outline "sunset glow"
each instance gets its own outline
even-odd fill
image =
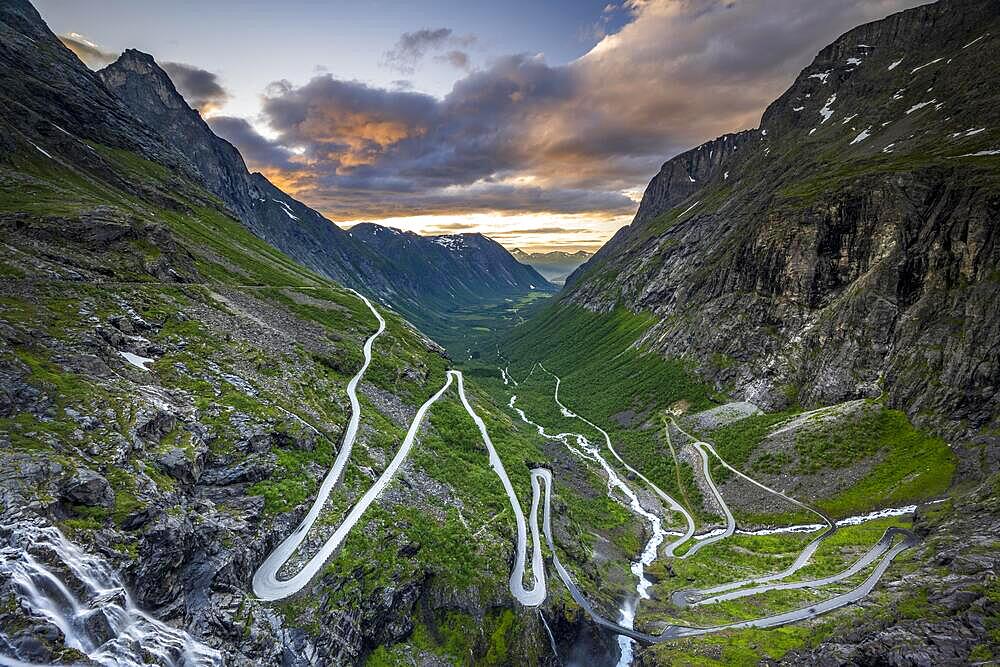
[[[376,19],[362,7],[294,1],[277,12],[271,4],[256,0],[229,12],[225,2],[199,9],[113,0],[96,7],[46,0],[38,8],[67,44],[92,68],[103,67],[125,46],[154,52],[189,103],[200,110],[215,132],[237,145],[251,169],[261,171],[276,185],[345,227],[368,220],[423,233],[483,232],[511,248],[595,250],[634,215],[642,189],[668,157],[721,134],[756,126],[767,103],[779,94],[821,45],[853,25],[919,3],[915,0],[838,0],[834,2],[625,0],[621,2],[516,2],[509,7],[486,5],[458,16],[443,2],[420,3],[419,9],[391,0]],[[114,11],[115,21],[104,20],[103,13]]]

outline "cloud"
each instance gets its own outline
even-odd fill
[[[469,70],[471,65],[471,58],[467,52],[459,50],[451,50],[446,53],[435,57],[436,61],[449,64],[459,69]]]
[[[432,225],[426,228],[427,231],[431,233],[453,233],[471,231],[475,231],[475,226],[471,225],[468,223],[442,223]]]
[[[220,83],[216,74],[188,64],[172,62],[164,62],[159,65],[167,72],[177,89],[191,106],[198,109],[205,115],[222,107],[230,96]],[[108,51],[75,31],[58,36],[59,40],[91,69],[96,70],[104,68],[117,60],[120,54]]]
[[[482,211],[590,214],[610,219],[635,211],[636,203],[625,194],[643,186],[666,158],[718,135],[756,125],[765,106],[778,96],[822,47],[853,26],[919,3],[923,0],[831,0],[819,4],[790,0],[630,0],[620,10],[628,22],[580,58],[565,65],[549,65],[541,55],[519,54],[502,57],[461,77],[443,99],[401,89],[383,89],[322,74],[300,87],[281,80],[268,87],[261,110],[276,137],[271,147],[252,145],[247,161],[296,185],[300,196],[336,219]],[[391,52],[393,62],[414,65],[427,54],[451,47],[453,31],[442,28],[404,34]],[[299,152],[292,162],[276,148],[282,147]]]
[[[106,51],[79,33],[71,32],[67,34],[58,35],[59,40],[76,55],[88,67],[93,70],[101,69],[115,61],[120,54]]]
[[[273,170],[294,170],[299,168],[291,162],[293,152],[274,142],[269,141],[257,132],[246,119],[221,115],[210,117],[205,120],[216,134],[239,148],[242,155],[247,162],[269,168]]]
[[[473,35],[456,36],[450,28],[425,29],[403,33],[392,48],[382,55],[382,65],[406,74],[413,74],[417,66],[429,52],[441,50],[450,47],[469,47],[477,41]],[[464,69],[468,69],[469,57],[466,52],[455,49],[437,59]]]
[[[502,238],[523,235],[541,235],[552,234],[563,235],[569,233],[575,233],[577,230],[561,227],[545,227],[541,228],[533,228],[519,229],[507,231],[495,232],[491,235],[497,236]]]
[[[172,62],[164,62],[160,64],[163,70],[167,72],[174,84],[190,106],[196,108],[204,115],[208,115],[222,107],[231,98],[228,92],[220,83],[216,74],[188,64]]]

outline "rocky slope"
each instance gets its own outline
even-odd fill
[[[0,55],[2,95],[8,108],[17,111],[4,117],[4,141],[9,152],[14,150],[17,138],[90,172],[101,170],[100,149],[87,149],[79,140],[92,140],[105,147],[132,151],[177,171],[221,200],[222,207],[255,234],[301,264],[340,283],[371,293],[422,324],[431,326],[449,313],[439,292],[427,289],[428,280],[413,282],[413,268],[399,257],[387,258],[380,250],[357,240],[312,209],[281,191],[260,173],[250,173],[237,149],[213,133],[196,110],[190,107],[151,56],[129,48],[116,62],[95,74],[59,43],[27,2],[13,1],[4,4],[4,41]],[[472,286],[462,294],[465,306],[491,290]],[[443,270],[461,273],[468,263],[466,259]],[[436,261],[447,263],[459,255],[436,256]],[[496,261],[489,253],[480,259],[484,264]]]
[[[649,184],[635,219],[569,278],[561,303],[512,339],[509,353],[530,359],[559,322],[647,322],[633,344],[637,355],[650,351],[689,370],[734,399],[751,401],[769,412],[837,404],[865,406],[882,402],[947,440],[959,466],[944,503],[919,508],[912,526],[925,538],[915,555],[842,625],[811,625],[813,648],[799,648],[780,659],[787,664],[967,664],[995,660],[996,618],[995,491],[1000,458],[998,385],[1000,381],[1000,242],[1000,95],[996,87],[1000,6],[980,0],[944,0],[858,27],[825,48],[763,116],[759,128],[721,137],[668,160]],[[752,441],[755,425],[736,425],[727,447],[750,468],[812,499],[872,478],[863,449],[874,444],[872,431],[833,429],[826,435]],[[733,641],[664,648],[643,657],[642,664],[658,664],[679,650],[724,661]],[[768,508],[754,505],[755,493],[729,482],[724,490],[750,516]],[[665,404],[653,392],[633,398],[626,416],[653,414]],[[944,473],[938,459],[915,449],[908,456],[927,474]],[[905,485],[906,478],[867,499],[875,502]],[[753,653],[768,646],[766,637],[748,637]],[[551,340],[552,351],[574,345],[566,338]],[[683,412],[692,401],[687,396],[668,407]],[[576,350],[574,360],[587,364],[588,350]],[[889,461],[885,448],[876,453],[882,467]],[[777,424],[782,414],[760,416]]]
[[[528,253],[516,247],[511,253],[513,257],[522,263],[533,267],[548,280],[556,284],[562,284],[571,273],[582,264],[591,258],[592,254],[582,250],[571,253],[563,251],[555,251],[540,253]]]
[[[703,376],[738,396],[768,407],[830,403],[887,392],[890,403],[951,438],[994,443],[999,416],[1000,357],[993,342],[1000,337],[997,222],[1000,214],[1000,124],[996,52],[1000,23],[996,2],[949,0],[907,11],[855,29],[822,50],[785,93],[765,111],[759,129],[724,136],[669,160],[649,184],[635,219],[571,277],[565,301],[601,312],[620,306],[657,315],[643,342],[665,355],[696,357]]]
[[[400,277],[390,264],[351,239],[348,234],[313,210],[278,189],[259,173],[250,174],[237,148],[213,133],[197,111],[191,108],[176,89],[168,76],[148,54],[128,49],[115,62],[97,73],[104,85],[122,101],[134,116],[153,129],[170,146],[181,148],[196,172],[196,177],[203,186],[222,200],[230,212],[254,233],[306,266],[343,284],[385,295],[391,294]]]

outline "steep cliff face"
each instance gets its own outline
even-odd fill
[[[75,55],[63,46],[49,29],[31,4],[23,0],[8,0],[2,4],[3,19],[0,23],[0,97],[5,111],[0,120],[5,131],[0,133],[0,150],[8,154],[14,151],[18,141],[30,140],[37,146],[56,146],[83,161],[89,152],[75,140],[73,134],[89,138],[107,146],[133,150],[145,157],[183,169],[189,168],[187,161],[180,153],[166,146],[151,128],[136,123],[125,104],[103,86],[98,76],[82,65]]]
[[[953,438],[974,437],[999,425],[1000,354],[994,343],[1000,339],[1000,243],[1000,119],[996,53],[1000,16],[996,2],[955,0],[917,8],[853,30],[824,49],[764,115],[759,129],[723,137],[669,160],[649,185],[636,218],[570,278],[568,301],[600,312],[620,305],[659,316],[642,342],[669,356],[696,357],[703,375],[739,395],[773,409],[793,400],[812,405],[886,392],[891,403]]]
[[[191,108],[176,89],[168,76],[150,55],[129,48],[115,63],[98,72],[99,80],[123,102],[133,115],[151,127],[169,145],[183,151],[195,171],[197,181],[221,199],[229,211],[257,235],[305,265],[344,284],[390,296],[400,276],[387,262],[350,238],[348,234],[314,210],[284,193],[259,173],[251,174],[238,150],[228,142],[214,134],[197,111]]]

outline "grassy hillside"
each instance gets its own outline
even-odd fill
[[[0,418],[0,458],[5,469],[18,472],[4,487],[46,515],[85,547],[101,546],[129,576],[142,606],[182,623],[206,613],[217,615],[234,654],[261,655],[255,645],[265,617],[248,584],[265,546],[284,536],[313,497],[337,451],[349,408],[344,387],[361,363],[361,345],[377,324],[360,299],[287,258],[242,228],[209,194],[134,154],[88,144],[100,166],[84,169],[26,146],[0,166],[0,223],[6,246],[2,267],[0,371],[12,399]],[[515,530],[509,506],[474,426],[453,392],[436,405],[407,464],[304,596],[274,606],[286,628],[298,628],[334,662],[429,652],[449,657],[473,655],[490,664],[533,661],[544,641],[537,615],[515,607],[506,590]],[[387,323],[362,386],[362,428],[342,485],[331,497],[317,526],[315,540],[326,535],[394,455],[415,408],[442,385],[449,362],[437,346],[384,307]],[[528,467],[548,460],[537,444],[470,379],[469,389],[526,508],[530,500]],[[190,568],[205,568],[207,595],[185,602],[178,580]],[[67,491],[84,471],[107,484],[109,499]],[[586,558],[584,531],[579,522],[560,539],[569,552]],[[172,537],[172,559],[161,560],[163,530]],[[472,625],[490,630],[485,636],[454,631]],[[581,500],[581,523],[594,507]],[[196,624],[194,634],[220,632]],[[555,593],[549,604],[563,604],[566,596]]]

